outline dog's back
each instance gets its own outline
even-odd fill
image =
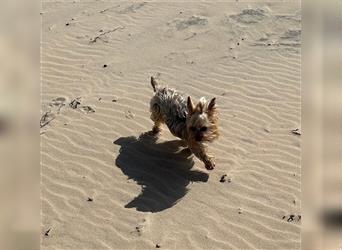
[[[185,135],[184,133],[186,125],[187,109],[187,105],[186,98],[175,90],[170,88],[164,87],[160,87],[153,77],[151,77],[151,84],[155,93],[150,102],[151,119],[155,121],[157,119],[162,122],[166,124],[172,134],[180,138],[184,139]]]

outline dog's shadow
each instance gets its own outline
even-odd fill
[[[208,174],[197,170],[190,170],[195,165],[189,149],[185,148],[181,140],[174,140],[161,143],[157,143],[157,137],[150,132],[142,134],[139,138],[133,137],[121,137],[113,143],[121,146],[120,150],[115,162],[116,164],[129,179],[133,179],[137,184],[141,185],[142,189],[141,193],[131,201],[125,205],[126,209],[135,207],[138,211],[149,212],[158,212],[164,210],[173,206],[187,193],[190,182],[206,182],[208,179]]]

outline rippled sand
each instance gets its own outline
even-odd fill
[[[139,3],[94,1],[85,3],[73,2],[44,2],[42,13],[42,106],[41,134],[42,146],[42,246],[48,249],[152,249],[158,245],[164,249],[300,249],[300,64],[301,28],[300,3],[295,1],[267,3],[189,3],[143,2]],[[162,83],[197,98],[216,96],[219,107],[221,138],[210,146],[216,158],[216,169],[210,172],[184,148],[180,141],[165,130],[158,140],[145,133],[152,128],[149,111],[149,100],[153,93],[149,80],[151,75],[157,76]],[[226,182],[219,182],[223,174],[227,175]]]

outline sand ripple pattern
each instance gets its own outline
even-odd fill
[[[301,34],[300,3],[295,1],[279,2],[268,4],[248,2],[215,3],[117,2],[106,1],[64,2],[43,2],[42,51],[42,115],[47,114],[41,130],[42,196],[42,246],[47,249],[153,249],[157,244],[166,249],[300,249],[300,135],[290,132],[300,126],[300,58]],[[158,140],[149,134],[152,124],[149,118],[148,104],[152,94],[148,78],[154,74],[164,83],[196,98],[216,96],[221,116],[220,120],[221,138],[211,146],[217,161],[217,168],[210,172],[175,138],[166,129]],[[225,173],[229,181],[219,182]],[[44,231],[51,229],[48,236],[44,236]]]

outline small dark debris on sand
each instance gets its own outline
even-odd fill
[[[51,228],[50,228],[46,231],[45,231],[44,235],[47,236],[49,236],[49,234],[51,230]]]
[[[115,99],[112,99],[112,102],[117,102],[119,100]]]
[[[238,41],[237,45],[239,46],[240,44]]]
[[[227,174],[225,174],[221,176],[220,182],[222,183],[227,181]]]
[[[294,221],[295,217],[297,217],[293,214],[289,215],[289,218],[287,220],[287,222],[291,222]],[[298,219],[296,220],[300,221],[301,219],[301,215],[297,215],[297,216]],[[282,218],[283,221],[286,217],[285,214]]]
[[[114,9],[118,7],[120,7],[120,5],[119,5],[112,7],[104,9],[104,10],[99,11],[99,13],[103,13],[102,14],[106,12],[107,11]]]
[[[196,36],[198,34],[196,32],[192,32],[194,33],[190,36],[184,39],[184,40],[188,40]]]
[[[292,133],[297,135],[301,135],[301,131],[297,128],[298,129],[294,129],[291,131]]]
[[[74,109],[77,109],[80,104],[81,104],[80,99],[79,97],[75,99],[70,102],[69,106]]]
[[[92,202],[93,200],[93,198],[88,197],[87,201]]]
[[[105,68],[109,65],[105,64],[104,63],[103,68]]]
[[[294,219],[295,215],[291,214],[287,220],[287,222],[292,222]]]
[[[160,244],[156,244],[156,248],[161,248],[161,245]]]
[[[71,24],[68,22],[64,25],[69,26]]]
[[[296,204],[296,202],[297,201],[293,200],[293,204]]]
[[[143,226],[141,225],[139,225],[135,227],[135,231],[131,232],[132,233],[137,235],[140,236],[142,235],[142,230]]]
[[[238,210],[238,214],[242,214],[242,211],[240,207]]]
[[[98,101],[101,101],[102,100],[101,96],[99,99],[98,97]]]

